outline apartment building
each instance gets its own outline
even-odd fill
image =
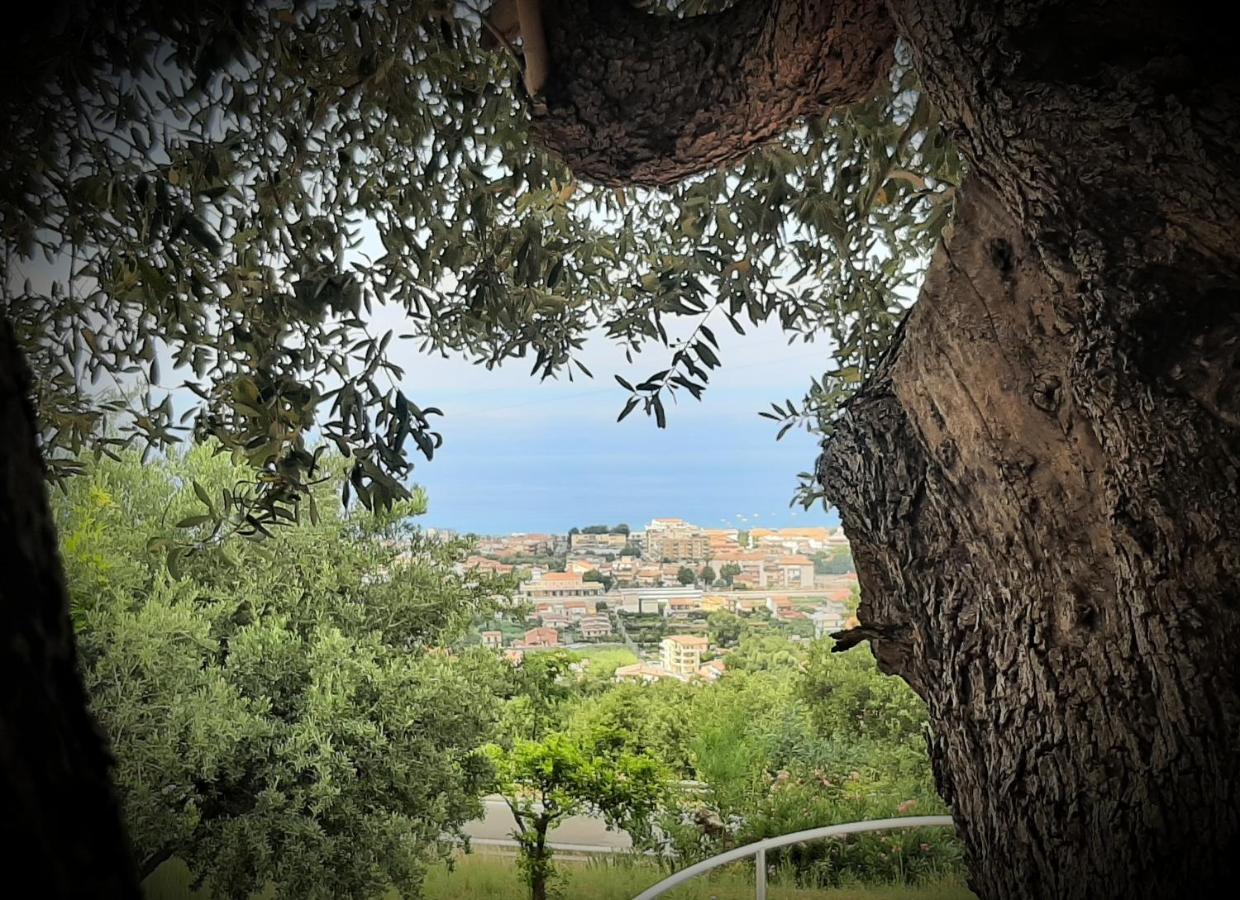
[[[536,578],[521,585],[519,592],[523,599],[534,602],[567,599],[596,598],[604,592],[602,583],[596,582],[584,582],[581,574],[572,572],[547,572]]]
[[[500,649],[503,644],[503,634],[499,631],[484,631],[480,633],[483,646],[493,649]]]
[[[604,615],[593,615],[583,617],[577,624],[578,631],[583,639],[598,639],[611,636],[612,630],[610,619]]]
[[[652,520],[643,533],[643,557],[651,561],[669,560],[678,561],[701,561],[710,558],[710,538],[704,530],[681,519],[668,518]]]
[[[775,586],[785,588],[812,588],[814,584],[814,565],[812,560],[800,554],[792,554],[774,558],[766,564],[768,586]]]
[[[590,534],[581,533],[568,535],[570,552],[606,556],[618,556],[628,544],[629,538],[627,534]]]
[[[702,664],[701,657],[708,647],[708,638],[697,635],[673,635],[663,639],[660,644],[662,668],[674,675],[689,677],[697,673]]]

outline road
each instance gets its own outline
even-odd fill
[[[571,816],[550,832],[548,843],[554,850],[584,853],[612,853],[630,851],[633,843],[627,833],[607,830],[602,820],[587,816]],[[481,819],[468,823],[464,829],[473,844],[483,846],[516,847],[511,835],[516,827],[512,814],[504,800],[498,796],[489,796],[484,800],[485,814]]]

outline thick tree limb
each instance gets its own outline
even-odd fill
[[[91,716],[78,670],[67,598],[29,396],[29,373],[8,321],[0,315],[0,571],[0,682],[5,686],[0,695],[0,842],[43,897],[138,897],[137,879],[109,778],[110,763],[104,741]]]
[[[540,98],[547,104],[533,115],[534,137],[557,154],[582,178],[605,184],[665,185],[736,160],[756,146],[775,138],[797,120],[866,97],[889,64],[895,35],[884,4],[870,0],[743,0],[724,12],[680,20],[646,14],[620,2],[563,0],[542,4],[551,69]]]

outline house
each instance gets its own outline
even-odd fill
[[[522,598],[531,601],[553,601],[559,599],[576,599],[597,597],[603,593],[603,585],[598,582],[584,582],[580,574],[571,572],[547,572],[540,577],[525,583],[518,589]]]
[[[577,628],[582,638],[587,639],[595,639],[609,636],[613,633],[610,620],[606,615],[590,615],[582,618],[577,624]]]
[[[513,573],[514,566],[506,564],[480,556],[469,556],[460,566],[462,572],[471,570],[498,575],[509,575]]]
[[[750,546],[757,549],[783,549],[792,553],[813,553],[826,548],[831,538],[831,530],[824,527],[774,529],[754,528],[749,533]]]
[[[674,616],[683,617],[702,609],[702,600],[700,592],[695,592],[697,596],[673,597],[668,598],[664,607],[664,615],[669,617]]]
[[[608,595],[608,601],[612,607],[623,612],[652,614],[662,612],[667,615],[667,606],[675,600],[681,609],[700,609],[704,592],[697,588],[677,585],[670,587],[647,587],[623,589]]]
[[[597,606],[596,602],[592,600],[574,600],[570,599],[563,602],[562,607],[564,614],[568,616],[572,621],[577,621],[588,615],[592,615],[596,612]]]
[[[701,655],[708,647],[708,638],[698,635],[673,635],[663,639],[660,645],[662,667],[672,674],[686,677],[696,674],[701,665]]]
[[[554,629],[561,629],[569,627],[571,621],[568,616],[560,612],[548,612],[539,613],[537,617],[542,627]]]
[[[783,613],[793,609],[792,601],[787,596],[781,596],[773,595],[766,598],[766,606],[774,616],[778,617]]]
[[[701,602],[701,609],[707,612],[721,611],[732,611],[735,607],[735,602],[721,595],[706,595]]]
[[[660,680],[670,678],[683,681],[687,680],[686,676],[673,674],[664,668],[646,663],[639,662],[635,664],[620,667],[616,669],[613,676],[616,681],[634,681],[648,684]]]
[[[714,554],[710,564],[716,573],[722,573],[725,566],[731,565],[740,568],[740,573],[733,576],[733,585],[757,589],[765,588],[767,584],[766,553],[732,550],[725,553]]]
[[[569,535],[569,547],[572,552],[590,553],[602,555],[617,556],[628,544],[629,538],[627,534],[620,533],[610,534],[590,534],[581,533]]]
[[[661,568],[657,565],[645,565],[637,568],[633,578],[634,583],[640,586],[657,586],[661,583],[662,577]]]
[[[726,672],[726,664],[722,659],[716,658],[702,664],[698,669],[697,676],[702,679],[711,682],[717,681]]]
[[[525,632],[522,646],[526,648],[545,647],[559,647],[559,635],[555,628],[539,627]]]
[[[841,630],[845,627],[849,614],[847,608],[840,604],[829,604],[815,610],[809,617],[814,625],[816,639],[828,633]]]
[[[746,615],[750,614],[760,609],[767,608],[767,602],[766,598],[757,597],[753,598],[745,597],[735,599],[735,609],[739,614]]]
[[[502,647],[503,643],[503,634],[499,631],[482,631],[481,636],[483,646],[493,649],[498,649]]]

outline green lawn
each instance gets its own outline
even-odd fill
[[[427,878],[425,900],[520,900],[525,895],[512,858],[486,853],[476,853],[460,857],[451,872],[446,866],[435,867]],[[561,897],[595,900],[630,900],[666,874],[650,865],[623,859],[584,862],[560,862],[559,867],[564,877],[559,885]],[[776,877],[768,887],[768,900],[971,900],[975,896],[958,882],[945,882],[913,888],[906,886],[862,886],[825,890],[811,890],[781,885]],[[754,893],[752,872],[738,865],[697,879],[664,896],[678,900],[752,900]]]
[[[518,875],[514,857],[482,852],[460,856],[451,870],[443,865],[433,867],[425,884],[424,900],[520,900],[527,895]],[[629,900],[665,875],[650,864],[624,857],[585,862],[561,861],[558,865],[564,877],[558,884],[563,900]],[[808,890],[783,885],[777,876],[768,887],[768,900],[974,900],[974,895],[958,882],[949,881],[913,888],[905,886],[860,886],[827,890]],[[751,900],[754,894],[752,872],[739,865],[700,878],[664,896],[678,900]],[[188,891],[189,873],[183,864],[175,860],[155,872],[144,884],[145,900],[208,900],[207,894]],[[403,900],[393,893],[383,900]]]
[[[573,652],[591,661],[592,665],[602,668],[616,668],[637,662],[638,658],[632,651],[625,647],[606,646],[604,647],[575,649]]]

